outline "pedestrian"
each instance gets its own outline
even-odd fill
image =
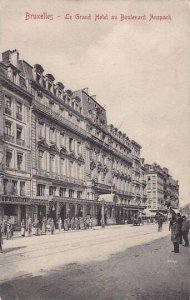
[[[14,232],[14,227],[10,219],[10,239],[12,239]]]
[[[5,231],[6,222],[4,218],[3,218],[1,223],[1,227],[2,235],[6,236]]]
[[[89,226],[92,230],[93,225],[92,218],[90,216],[89,221]]]
[[[21,224],[21,236],[24,237],[25,237],[25,233],[26,229],[25,221],[26,220],[22,219]]]
[[[83,219],[84,226],[84,230],[88,229],[87,228],[87,218],[85,216]]]
[[[50,227],[51,235],[53,235],[54,234],[55,226],[53,218],[50,220]]]
[[[159,214],[157,218],[158,226],[158,232],[161,232],[162,231],[163,219],[161,215]]]
[[[28,235],[31,236],[32,230],[32,221],[30,216],[29,215],[27,222],[27,228],[26,228],[28,232]]]
[[[0,253],[4,252],[3,251],[2,244],[3,246],[3,231],[2,224],[0,224]]]
[[[75,218],[76,230],[79,230],[80,228],[79,220],[78,217]]]
[[[86,219],[86,229],[89,229],[90,225],[90,220],[88,216]]]
[[[183,220],[180,213],[177,213],[176,218],[177,221],[179,225],[179,244],[182,244],[182,224]]]
[[[34,220],[33,225],[34,231],[34,235],[38,236],[39,234],[39,219],[38,221],[37,216]]]
[[[187,247],[189,247],[189,242],[188,235],[190,227],[189,221],[186,219],[186,216],[182,216],[182,221],[183,219],[182,224],[182,236],[184,240],[185,244],[184,246]]]
[[[42,234],[46,234],[47,228],[47,221],[45,216],[44,215],[42,222]]]
[[[75,220],[73,216],[71,219],[71,230],[74,230],[75,228]]]
[[[180,226],[175,215],[173,215],[169,225],[169,230],[171,230],[171,241],[172,241],[174,246],[174,250],[171,252],[178,253],[179,253],[179,249],[180,235]]]
[[[3,231],[4,237],[7,237],[7,220],[3,219]]]
[[[64,230],[67,231],[68,231],[68,219],[66,219],[68,218],[64,219]]]
[[[58,228],[60,232],[62,229],[62,220],[60,216],[58,222]]]
[[[6,236],[7,240],[10,240],[11,238],[11,223],[9,218],[6,223]]]

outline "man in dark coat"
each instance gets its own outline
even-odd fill
[[[0,253],[4,252],[3,251],[2,247],[3,243],[3,237],[2,226],[0,223]]]
[[[176,218],[177,223],[178,221],[179,227],[179,244],[182,244],[182,224],[183,220],[180,213],[177,213]]]
[[[169,231],[171,228],[171,241],[172,241],[174,246],[174,250],[171,252],[178,253],[179,253],[179,249],[180,235],[180,226],[177,220],[176,216],[173,215],[169,225]]]
[[[188,236],[190,226],[189,222],[184,215],[182,218],[183,219],[182,224],[182,234],[185,244],[184,246],[187,247],[189,247],[189,243]]]

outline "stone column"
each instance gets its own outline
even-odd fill
[[[66,218],[67,218],[70,210],[69,205],[69,203],[66,203]]]
[[[19,204],[18,206],[18,225],[20,225],[21,221],[21,208]]]
[[[3,178],[0,174],[0,195],[3,195],[4,193],[4,189]],[[1,169],[1,164],[0,167]],[[0,171],[1,171],[1,170],[0,169]]]
[[[3,204],[0,204],[0,220],[2,220],[4,216],[4,213]]]
[[[83,217],[86,217],[86,204],[84,204],[82,205],[83,211]]]
[[[57,200],[56,205],[56,217],[57,219],[60,213],[60,204]]]
[[[78,207],[76,203],[75,205],[75,216],[76,218],[78,211]]]

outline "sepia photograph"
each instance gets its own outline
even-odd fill
[[[189,241],[190,219],[190,7],[189,1],[119,0],[0,0],[0,300],[190,300],[190,262]]]

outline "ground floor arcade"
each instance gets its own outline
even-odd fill
[[[32,220],[37,218],[39,219],[44,217],[49,218],[53,217],[56,221],[60,216],[63,222],[67,218],[91,217],[93,221],[93,226],[101,225],[102,215],[103,213],[105,221],[105,225],[124,224],[131,220],[133,216],[138,214],[140,208],[133,206],[129,206],[122,204],[118,204],[111,202],[106,203],[99,201],[69,198],[63,198],[57,197],[50,199],[40,199],[38,198],[32,199],[28,197],[4,196],[0,196],[0,219],[10,219],[15,228],[19,230],[22,219],[27,220],[30,215]],[[102,207],[104,204],[104,209],[102,213]]]

